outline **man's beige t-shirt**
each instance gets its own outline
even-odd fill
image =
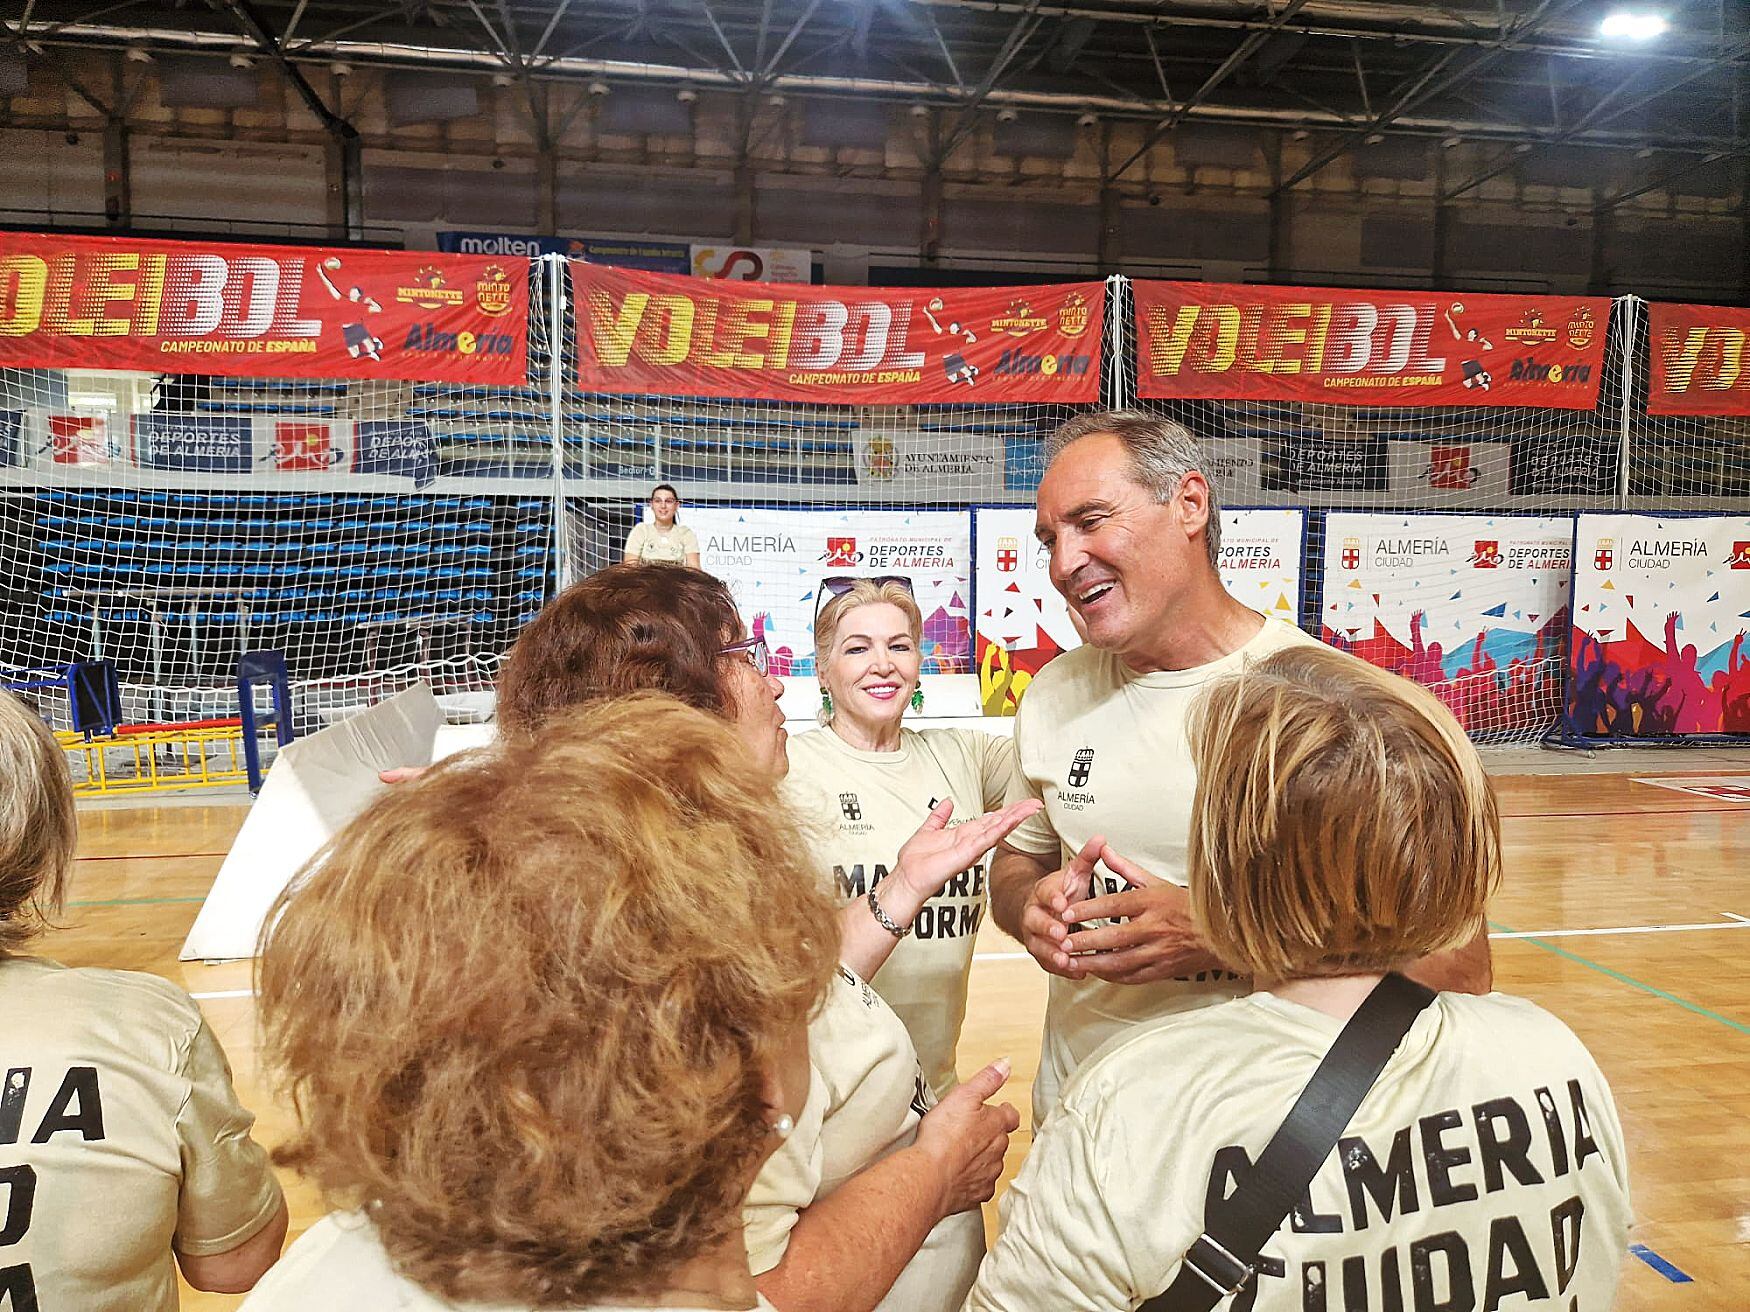
[[[1288,646],[1315,642],[1297,628],[1267,617],[1258,633],[1238,650],[1217,661],[1183,670],[1135,673],[1112,653],[1088,645],[1065,653],[1047,664],[1029,686],[1018,710],[1014,732],[1024,784],[1011,799],[1039,797],[1045,808],[1006,840],[1015,849],[1061,865],[1094,836],[1104,836],[1110,848],[1154,876],[1185,886],[1188,836],[1196,779],[1186,735],[1187,717],[1207,683]],[[1068,1077],[1099,1045],[1129,1024],[1183,1009],[1212,1005],[1248,990],[1245,978],[1219,970],[1141,986],[1050,977],[1039,1074],[1033,1093],[1034,1124],[1041,1124]],[[1102,865],[1096,875],[1108,893],[1124,891],[1129,885]]]
[[[839,967],[822,1010],[810,1026],[811,1089],[795,1129],[760,1170],[743,1211],[750,1267],[757,1276],[779,1265],[802,1210],[832,1193],[861,1170],[914,1143],[920,1118],[935,1103],[903,1024],[877,992],[845,967]],[[976,1209],[939,1221],[878,1306],[878,1312],[949,1312],[960,1307],[985,1252],[981,1213]]]
[[[1624,1142],[1610,1090],[1589,1053],[1559,1020],[1522,998],[1445,993],[1418,1018],[1315,1177],[1310,1194],[1264,1247],[1252,1312],[1440,1308],[1602,1312],[1611,1307],[1631,1219]],[[1343,1026],[1340,1020],[1263,992],[1138,1028],[1101,1051],[1070,1082],[1002,1205],[1003,1229],[966,1305],[970,1312],[1127,1312],[1173,1283],[1185,1251],[1204,1228],[1206,1199],[1225,1195],[1268,1143]]]
[[[700,550],[697,538],[692,529],[678,523],[666,531],[657,528],[652,522],[640,521],[632,530],[626,542],[625,553],[636,560],[646,563],[684,564],[688,554],[698,554]]]
[[[813,862],[841,904],[864,897],[891,871],[898,853],[941,799],[953,799],[952,826],[996,809],[1019,780],[1012,740],[973,729],[903,729],[897,751],[873,752],[854,749],[830,729],[811,731],[790,739],[786,796],[804,823]],[[926,1077],[938,1097],[956,1083],[955,1053],[963,1021],[975,939],[986,908],[987,857],[957,876],[925,904],[905,937],[870,982],[906,1025]]]
[[[458,1305],[440,1298],[396,1271],[374,1228],[362,1213],[352,1212],[328,1214],[294,1243],[242,1304],[243,1312],[456,1312]],[[466,1305],[477,1312],[528,1312],[528,1304],[472,1304]],[[593,1304],[575,1312],[634,1312],[617,1304]],[[774,1312],[770,1303],[759,1297],[753,1312]]]
[[[87,968],[69,969],[35,957],[0,958],[0,1016],[5,1017],[5,1071],[0,1093],[0,1182],[6,1183],[0,1254],[0,1306],[86,1312],[173,1312],[178,1303],[172,1251],[203,1257],[229,1251],[253,1237],[275,1217],[283,1197],[264,1151],[249,1136],[254,1117],[237,1102],[226,1058],[192,998],[171,983],[145,974]]]

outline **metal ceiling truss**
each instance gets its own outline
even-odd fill
[[[76,85],[69,50],[132,48],[164,53],[266,55],[331,130],[337,116],[310,87],[303,70],[325,64],[514,77],[540,136],[551,141],[543,84],[595,82],[870,99],[943,110],[933,155],[944,161],[992,110],[1077,115],[1146,124],[1142,137],[1107,174],[1114,181],[1139,165],[1160,140],[1189,121],[1316,135],[1303,162],[1290,160],[1276,191],[1292,191],[1353,150],[1387,135],[1452,138],[1505,148],[1444,195],[1451,200],[1510,170],[1524,154],[1558,147],[1649,148],[1710,161],[1750,152],[1750,130],[1732,109],[1750,86],[1745,3],[1675,0],[1673,39],[1630,55],[1602,44],[1592,31],[1598,6],[1588,0],[1256,0],[1248,5],[1208,0],[1081,0],[593,0],[220,0],[169,7],[138,0],[26,0],[22,19],[0,26],[0,36],[43,58],[106,117],[105,100]],[[1661,104],[1676,111],[1663,120],[1624,121]],[[1591,99],[1588,108],[1564,121],[1564,98]]]

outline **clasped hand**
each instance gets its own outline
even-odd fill
[[[1221,967],[1198,937],[1192,923],[1188,894],[1185,889],[1152,875],[1112,850],[1101,836],[1090,839],[1065,867],[1037,880],[1021,919],[1022,944],[1047,972],[1069,979],[1096,978],[1114,983],[1143,984]],[[1131,886],[1125,892],[1088,896],[1096,864],[1102,861]],[[1088,928],[1075,927],[1103,920],[1121,922]]]

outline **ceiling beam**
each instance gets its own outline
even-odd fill
[[[1618,119],[1656,101],[1714,70],[1708,66],[1693,68],[1674,78],[1666,71],[1654,70],[1655,87],[1624,103],[1618,103],[1626,93],[1644,83],[1631,78],[1617,84],[1571,127],[1542,142],[1533,144],[1531,150],[1517,149],[1499,156],[1481,171],[1444,193],[1442,200],[1449,201],[1512,169],[1519,162],[1532,154],[1540,153],[1567,143],[1586,130]],[[1717,67],[1724,67],[1738,54],[1750,49],[1750,41],[1743,41],[1723,52]]]
[[[1345,155],[1405,113],[1506,56],[1515,48],[1515,40],[1586,2],[1580,0],[1543,0],[1536,10],[1517,21],[1496,46],[1465,61],[1463,47],[1451,47],[1425,66],[1393,100],[1359,127],[1340,135],[1337,140],[1315,152],[1311,158],[1271,191],[1272,197],[1288,191]]]
[[[1114,170],[1107,175],[1109,181],[1115,181],[1142,159],[1170,131],[1175,128],[1237,70],[1273,35],[1282,29],[1304,7],[1308,0],[1291,0],[1267,28],[1250,32],[1236,49],[1212,72],[1192,95],[1146,134],[1142,143]]]

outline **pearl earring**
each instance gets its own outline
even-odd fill
[[[793,1117],[787,1113],[779,1116],[771,1126],[771,1132],[780,1139],[787,1139],[796,1127]]]

